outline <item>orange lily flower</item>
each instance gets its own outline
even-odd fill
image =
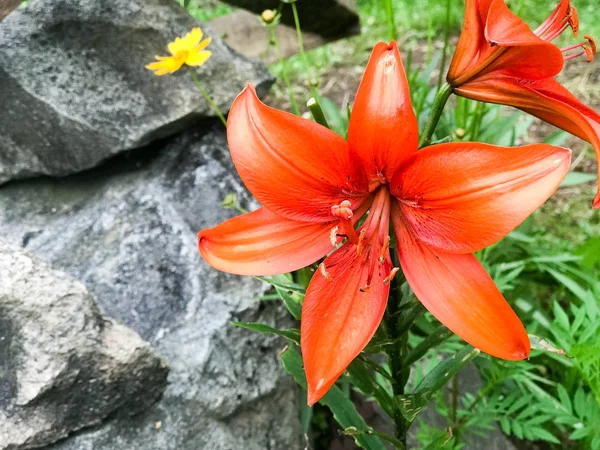
[[[317,123],[268,107],[259,101],[252,87],[248,87],[235,99],[228,120],[228,137],[232,158],[241,178],[263,207],[200,232],[198,246],[205,261],[219,270],[242,275],[270,275],[300,269],[326,256],[308,285],[302,310],[301,345],[308,385],[308,402],[310,406],[322,397],[373,336],[382,319],[389,293],[390,282],[399,268],[393,267],[390,255],[390,220],[397,240],[400,263],[410,286],[426,308],[452,331],[482,351],[512,361],[528,357],[530,344],[524,327],[473,253],[499,240],[517,226],[552,194],[568,171],[571,151],[547,145],[531,145],[512,149],[476,143],[453,143],[434,145],[418,152],[418,130],[405,74],[396,42],[376,44],[357,93],[349,126],[348,142]],[[367,212],[366,220],[355,230],[356,225]]]
[[[579,101],[565,88],[552,78],[563,70],[564,61],[584,55],[590,62],[596,52],[596,45],[592,37],[586,35],[583,42],[561,49],[551,42],[570,27],[577,37],[579,25],[576,9],[571,5],[569,0],[562,0],[544,23],[534,31],[510,11],[503,0],[466,0],[463,29],[448,73],[447,80],[457,95],[476,100],[513,106],[571,133],[591,143],[600,162],[600,115]],[[593,208],[600,208],[600,186],[593,202]]]

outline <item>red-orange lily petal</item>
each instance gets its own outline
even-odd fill
[[[560,184],[568,172],[571,154],[569,150],[544,144],[507,148],[477,143],[449,143],[426,148],[415,155],[391,181],[392,194],[399,199],[399,207],[411,231],[418,239],[442,250],[453,253],[471,253],[482,249],[496,242],[515,228],[548,199]]]
[[[301,332],[301,346],[308,386],[308,404],[312,406],[316,402],[325,394],[350,363],[363,349],[368,343],[377,329],[384,313],[389,293],[389,283],[383,283],[392,269],[388,254],[383,264],[380,264],[378,252],[372,251],[359,257],[355,244],[347,243],[326,259],[319,272],[315,273],[308,287],[302,311]],[[372,280],[368,279],[372,270]]]
[[[264,276],[290,272],[310,265],[334,249],[333,243],[337,243],[340,239],[334,236],[332,241],[331,232],[335,223],[316,223],[296,221],[279,216],[263,207],[255,211],[230,219],[213,228],[202,230],[198,236],[198,244],[200,252],[205,261],[218,270],[241,275]]]
[[[228,120],[228,140],[233,161],[242,180],[259,202],[273,212],[289,218],[304,221],[328,221],[332,220],[331,207],[347,200],[351,202],[352,209],[356,209],[368,195],[368,187],[363,169],[349,150],[347,142],[330,130],[314,122],[266,106],[258,98],[253,88],[249,85],[233,103]]]
[[[569,132],[591,143],[594,149],[598,161],[600,161],[600,115],[593,110],[577,100],[572,94],[559,83],[552,79],[539,80],[534,82],[526,82],[522,80],[509,77],[486,77],[482,79],[468,83],[455,89],[458,95],[482,101],[510,105],[521,109],[545,121]],[[593,208],[600,208],[600,163],[598,168],[599,178],[599,186],[598,191],[593,201]]]
[[[503,0],[467,0],[463,30],[447,78],[455,94],[476,100],[514,106],[581,137],[591,143],[600,162],[600,115],[580,102],[569,92],[552,78],[560,72],[564,65],[564,60],[579,56],[585,56],[590,60],[596,52],[596,45],[590,36],[585,36],[586,41],[561,49],[550,42],[570,27],[576,37],[579,26],[575,10],[568,0],[562,0],[544,23],[534,31],[530,30],[524,22],[510,11]],[[599,187],[593,202],[593,208],[600,208],[600,178]]]
[[[374,48],[359,86],[353,107],[348,130],[348,140],[351,148],[358,154],[373,185],[377,186],[377,181],[388,182],[403,162],[418,150],[418,125],[412,107],[408,83],[396,42],[388,43],[379,42]]]
[[[486,271],[472,254],[452,254],[433,249],[415,239],[404,225],[399,215],[392,215],[394,230],[397,236],[399,256],[402,268],[408,282],[417,297],[436,318],[465,341],[484,352],[506,360],[521,360],[528,357],[530,350],[530,343],[526,332],[518,317],[505,300]]]

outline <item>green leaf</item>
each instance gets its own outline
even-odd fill
[[[363,361],[365,360],[358,358],[350,364],[347,370],[347,377],[353,385],[362,391],[365,395],[374,397],[379,405],[390,417],[394,416],[395,411],[393,398],[389,395],[385,388],[380,385],[370,371],[371,367],[366,365]]]
[[[302,304],[303,302],[304,288],[300,285],[294,283],[291,274],[281,274],[270,277],[255,277],[263,281],[267,282],[273,286],[278,296],[283,302],[285,306],[293,317],[298,321],[301,317]]]
[[[285,289],[278,287],[274,287],[274,288],[288,310],[296,320],[300,320],[302,311],[303,298],[301,294],[297,292],[290,290]]]
[[[300,331],[296,329],[279,330],[262,323],[250,322],[231,322],[236,326],[261,333],[266,334],[271,334],[280,336],[289,339],[300,345]]]
[[[254,278],[268,283],[274,286],[274,287],[278,287],[284,289],[295,291],[304,294],[305,292],[305,287],[295,283],[291,282],[287,283],[287,282],[281,279],[281,277],[287,277],[284,279],[289,279],[286,273],[285,275],[280,275],[269,277],[255,276]]]
[[[565,275],[552,269],[546,268],[546,271],[552,275],[558,282],[564,286],[583,302],[585,302],[585,298],[587,295],[587,291],[580,286],[577,282]]]
[[[576,430],[569,436],[570,441],[571,440],[578,440],[583,439],[589,435],[592,430],[588,428],[580,428]]]
[[[532,426],[528,423],[527,428],[532,435],[536,437],[534,438],[557,444],[560,444],[560,442],[554,435],[543,428],[536,426]]]
[[[412,422],[416,416],[426,407],[433,394],[455,375],[468,363],[480,353],[481,351],[470,346],[465,346],[462,350],[455,355],[444,360],[426,375],[416,388],[412,394],[397,395],[396,399],[397,405],[405,419]]]
[[[553,307],[553,311],[556,322],[560,325],[563,329],[569,331],[570,327],[569,317],[557,301],[554,301]]]
[[[559,187],[566,187],[573,186],[589,182],[596,181],[597,179],[597,175],[588,173],[576,172],[569,172]]]
[[[600,264],[600,237],[597,237],[589,239],[575,250],[575,254],[583,256],[582,257],[581,263],[589,268],[593,268],[598,264]]]
[[[411,423],[415,418],[429,403],[433,394],[433,391],[426,391],[419,393],[407,394],[396,396],[396,403],[401,412],[403,417]]]
[[[341,136],[345,138],[348,126],[348,116],[341,111],[335,103],[326,97],[321,97],[320,101],[320,105],[330,126],[331,129]]]
[[[434,391],[440,388],[450,379],[459,372],[462,367],[463,367],[473,359],[480,353],[480,350],[466,345],[462,350],[455,355],[444,360],[431,371],[419,384],[415,389],[415,393],[419,392]]]
[[[404,365],[408,367],[425,355],[428,351],[453,335],[451,331],[443,325],[441,325],[425,339],[411,350],[409,354],[405,357]]]
[[[568,393],[566,389],[560,383],[557,387],[557,392],[562,406],[564,406],[565,411],[569,413],[570,414],[572,414],[573,409],[571,401]]]
[[[328,392],[318,403],[326,406],[330,409],[339,425],[344,429],[353,428],[357,430],[368,430],[369,428],[362,417],[357,411],[351,400],[344,394],[340,388],[334,385]],[[291,375],[299,385],[306,389],[307,385],[301,356],[294,347],[288,347],[280,356],[283,364],[284,370]],[[386,450],[385,446],[378,436],[366,434],[358,434],[353,436],[357,445],[368,450]]]
[[[543,141],[545,142],[543,143],[556,146],[562,146],[566,141],[569,138],[570,134],[562,130],[560,130],[555,132]]]

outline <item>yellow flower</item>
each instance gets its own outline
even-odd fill
[[[184,63],[190,66],[199,66],[205,63],[211,55],[211,51],[204,50],[212,40],[208,37],[202,41],[203,34],[200,28],[193,28],[191,32],[186,34],[182,39],[178,37],[172,42],[168,44],[168,49],[172,56],[155,56],[158,61],[144,66],[148,69],[155,71],[155,75],[161,75],[174,73],[181,68]]]

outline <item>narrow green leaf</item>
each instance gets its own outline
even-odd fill
[[[236,326],[260,333],[277,335],[291,340],[298,344],[300,343],[300,331],[296,329],[279,330],[262,323],[250,322],[231,322]]]
[[[281,276],[266,277],[258,276],[253,277],[259,280],[266,282],[280,288],[295,291],[304,294],[305,292],[305,287],[291,282],[287,283],[283,282],[277,278]]]
[[[557,301],[554,301],[553,307],[553,311],[555,318],[555,319],[558,323],[563,329],[568,331],[570,328],[570,324],[568,316]]]
[[[528,423],[527,428],[531,434],[535,436],[535,439],[538,439],[557,444],[560,444],[560,441],[551,433],[545,429],[537,426],[532,426]]]
[[[579,284],[572,279],[565,275],[552,269],[546,268],[546,271],[552,275],[558,282],[564,286],[569,290],[577,297],[582,301],[585,302],[585,298],[587,294],[586,290],[582,288]]]
[[[324,397],[318,402],[329,408],[337,421],[343,429],[354,428],[357,430],[367,430],[369,428],[362,417],[357,411],[353,403],[335,384]],[[307,385],[301,356],[296,349],[292,347],[288,347],[280,356],[283,364],[284,370],[292,376],[299,385],[306,389]],[[353,436],[356,444],[365,449],[370,450],[386,450],[385,446],[379,437],[373,435],[363,434]]]
[[[463,367],[478,355],[481,351],[470,346],[465,346],[462,350],[455,355],[444,360],[431,371],[421,382],[415,389],[415,393],[418,392],[434,391],[440,388],[450,379],[459,372],[462,367]]]
[[[569,436],[570,441],[571,440],[578,440],[586,438],[592,431],[591,429],[583,427],[576,430]]]
[[[577,172],[569,172],[559,187],[566,187],[573,186],[589,182],[596,181],[598,176],[596,174]]]
[[[441,325],[425,339],[410,351],[406,357],[404,363],[405,366],[409,366],[424,356],[428,351],[453,335],[451,331],[443,325]]]
[[[543,143],[556,146],[562,146],[566,141],[569,138],[570,134],[562,130],[560,130],[555,132],[543,141],[545,142]]]

